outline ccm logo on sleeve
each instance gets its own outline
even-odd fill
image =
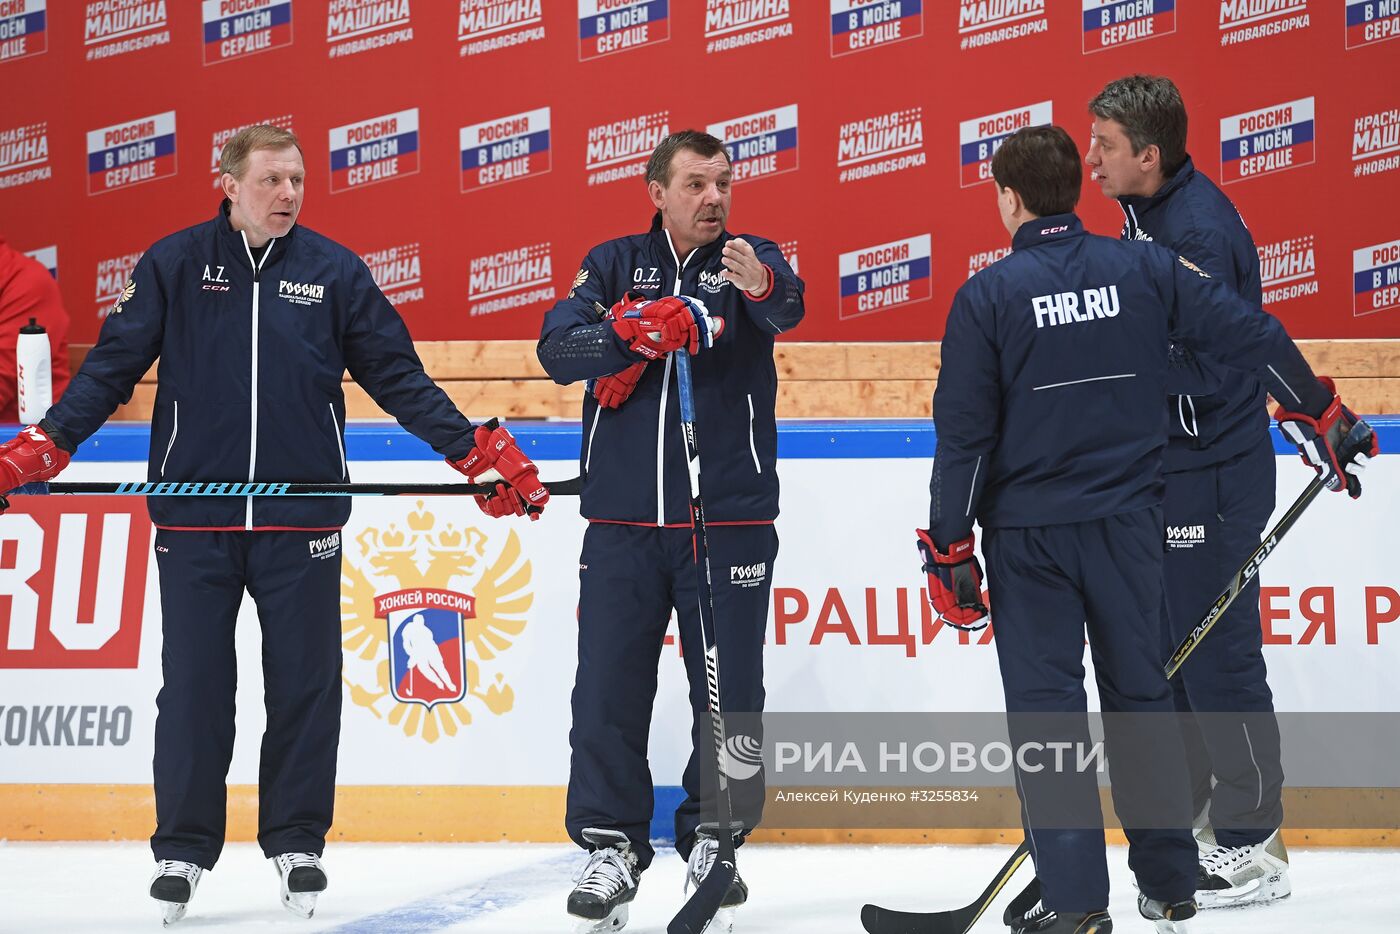
[[[338,553],[340,545],[340,532],[336,532],[322,538],[310,540],[309,545],[310,557],[314,559],[322,559],[334,556]]]

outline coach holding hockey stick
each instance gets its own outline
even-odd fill
[[[1172,686],[1183,729],[1195,813],[1209,812],[1210,828],[1198,827],[1202,856],[1197,901],[1203,907],[1261,902],[1289,895],[1288,858],[1279,830],[1283,820],[1280,738],[1263,655],[1257,580],[1245,579],[1243,590]],[[1215,352],[1198,353],[1174,341],[1168,363],[1168,443],[1164,458],[1166,528],[1199,530],[1192,538],[1167,541],[1164,562],[1167,612],[1163,620],[1163,656],[1191,632],[1216,597],[1224,569],[1238,567],[1256,549],[1275,504],[1275,459],[1262,383],[1254,374],[1224,365]],[[1254,241],[1232,202],[1196,167],[1186,151],[1188,113],[1176,86],[1166,77],[1135,75],[1109,82],[1088,105],[1094,123],[1086,162],[1104,195],[1117,199],[1124,213],[1123,240],[1150,240],[1180,254],[1253,304],[1262,302],[1260,265]],[[1359,475],[1370,452],[1362,452],[1347,468]],[[1284,430],[1295,443],[1305,440],[1285,423]]]
[[[605,242],[589,252],[568,296],[547,313],[537,354],[548,374],[560,384],[591,381],[583,409],[581,512],[589,520],[580,560],[578,668],[572,700],[571,767],[566,817],[568,834],[590,853],[567,908],[584,929],[616,930],[624,923],[640,877],[655,855],[648,840],[654,793],[645,749],[668,617],[676,611],[690,691],[692,754],[681,781],[688,795],[675,814],[677,849],[689,861],[688,879],[696,885],[709,875],[719,850],[713,822],[715,794],[708,762],[711,733],[692,538],[688,474],[673,353],[683,347],[692,353],[695,425],[705,444],[704,504],[714,581],[714,619],[724,660],[723,711],[757,713],[763,709],[763,643],[777,539],[772,523],[777,514],[774,336],[794,328],[804,315],[802,285],[771,240],[726,232],[733,174],[724,145],[712,136],[687,129],[660,142],[646,165],[647,190],[656,213],[649,232]],[[751,830],[762,812],[762,770],[752,777],[728,782],[737,820]],[[748,897],[743,880],[736,878],[722,902],[731,909]]]
[[[1145,713],[1126,726],[1118,716],[1104,720],[1114,799],[1130,843],[1129,859],[1140,888],[1139,911],[1163,932],[1179,932],[1195,911],[1196,863],[1181,738],[1172,720],[1150,715],[1173,711],[1170,688],[1161,669],[1162,467],[1168,336],[1258,374],[1270,391],[1293,404],[1278,417],[1336,491],[1349,486],[1337,447],[1355,422],[1329,384],[1316,378],[1278,322],[1182,258],[1156,246],[1087,235],[1074,212],[1081,186],[1080,156],[1068,134],[1056,126],[1021,129],[1005,141],[991,162],[1000,212],[1014,251],[960,287],[949,315],[935,405],[937,445],[931,482],[930,528],[917,533],[932,600],[947,620],[974,625],[980,615],[981,570],[973,554],[972,522],[983,525],[1000,664],[1012,739],[1018,748],[1047,738],[1089,744],[1082,662],[1086,629],[1105,714]],[[1016,775],[1023,820],[1040,883],[1040,898],[1006,917],[1014,934],[1107,934],[1108,870],[1094,774],[1026,766],[1018,757]]]
[[[549,499],[536,470],[504,428],[473,427],[425,374],[404,324],[355,253],[298,224],[306,174],[297,137],[283,129],[262,124],[236,133],[223,148],[221,184],[225,199],[213,219],[164,238],[145,253],[103,325],[98,342],[48,417],[0,447],[0,491],[52,478],[68,463],[71,453],[106,421],[156,359],[160,359],[148,471],[150,481],[345,482],[343,374],[348,370],[377,403],[471,480],[505,478],[477,502],[489,516],[521,515]],[[163,687],[157,699],[154,774],[157,826],[151,842],[158,867],[150,889],[169,924],[183,916],[203,871],[214,868],[225,839],[226,776],[234,743],[235,623],[245,588],[255,599],[264,635],[263,662],[267,715],[259,772],[259,844],[278,870],[284,906],[308,918],[327,882],[319,860],[331,824],[340,718],[339,531],[351,512],[347,497],[173,497],[150,498],[161,593]],[[337,545],[316,551],[308,543],[330,539]]]

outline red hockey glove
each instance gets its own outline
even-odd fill
[[[549,491],[539,480],[537,467],[521,452],[510,432],[494,419],[474,429],[475,449],[459,461],[447,460],[450,465],[474,482],[500,480],[494,493],[475,496],[477,504],[487,516],[529,515],[532,520],[536,519],[549,499]]]
[[[593,393],[600,407],[614,409],[620,407],[630,396],[644,373],[647,363],[643,362],[632,365],[618,373],[596,379],[593,386]]]
[[[26,427],[13,439],[0,445],[0,493],[9,491],[28,483],[50,480],[67,466],[71,458],[70,453],[59,446],[41,421],[40,425]],[[0,505],[0,513],[6,507]]]
[[[628,312],[640,305],[650,301],[643,293],[630,291],[625,293],[623,298],[604,311],[600,303],[595,303],[595,308],[602,312],[604,320],[615,321],[621,318]]]
[[[941,621],[954,628],[969,631],[977,631],[986,627],[989,609],[982,601],[982,570],[975,556],[975,534],[970,534],[967,539],[951,544],[946,553],[939,550],[926,529],[916,529],[918,547],[923,559],[923,569],[926,573],[929,598]]]
[[[629,343],[629,349],[650,361],[678,349],[685,348],[693,355],[703,346],[709,348],[722,331],[724,320],[711,317],[701,301],[689,297],[669,296],[655,301],[626,299],[611,309],[609,315],[614,330]]]
[[[1286,410],[1281,404],[1273,414],[1284,436],[1297,445],[1304,462],[1315,469],[1329,490],[1340,492],[1344,490],[1354,499],[1362,495],[1361,479],[1369,460],[1379,454],[1378,440],[1372,431],[1367,443],[1355,450],[1343,443],[1360,419],[1342,404],[1331,377],[1319,376],[1318,380],[1333,394],[1332,402],[1318,418]]]

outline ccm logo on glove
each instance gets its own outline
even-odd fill
[[[510,432],[493,420],[474,429],[475,450],[459,461],[447,459],[449,464],[474,482],[500,479],[492,493],[475,497],[478,506],[487,515],[498,518],[510,515],[529,515],[532,520],[537,519],[549,497],[548,489],[539,480],[538,469],[520,449]]]

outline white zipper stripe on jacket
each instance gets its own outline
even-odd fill
[[[659,407],[657,441],[657,527],[664,526],[664,429],[666,416],[670,377],[672,370],[672,358],[667,354]],[[673,292],[673,296],[681,296],[682,274],[685,266],[697,251],[692,250],[683,263],[677,254],[669,232],[663,228],[671,252],[677,267],[677,272]]]
[[[589,433],[588,441],[583,468],[583,473],[586,474],[589,468],[591,461],[591,449],[601,413],[602,406],[598,406],[595,410],[595,415]]]
[[[1198,437],[1198,430],[1194,427],[1196,424],[1194,404],[1190,396],[1182,395],[1177,395],[1179,421],[1184,431],[1191,437]],[[1186,421],[1184,403],[1190,404],[1192,412],[1192,424],[1188,425]]]
[[[163,458],[160,470],[161,477],[164,477],[166,466],[174,443],[178,434],[178,399],[173,402],[174,411],[172,432],[168,442],[166,451]]]
[[[250,456],[248,478],[249,482],[254,481],[257,447],[258,409],[257,400],[258,391],[259,291],[259,276],[261,267],[271,253],[276,238],[269,239],[260,260],[254,261],[245,231],[240,231],[253,273],[251,332],[250,403]],[[252,497],[246,497],[245,530],[253,530]]]
[[[757,473],[761,474],[761,465],[756,450],[753,427],[755,414],[752,399],[752,393],[746,394],[748,404],[749,416],[749,439],[751,452]]]
[[[980,470],[981,455],[979,455],[975,463],[974,471],[970,485],[968,501],[964,516],[970,516],[975,489],[976,478]]]
[[[665,416],[668,398],[669,385],[672,369],[672,359],[668,353],[665,363],[659,409],[657,441],[657,463],[656,472],[657,494],[657,527],[665,526],[664,517],[664,434]]]
[[[1268,368],[1278,380],[1289,392],[1294,398],[1296,403],[1301,404],[1302,400],[1295,391],[1270,363]]]
[[[345,452],[340,430],[340,426],[335,415],[333,403],[328,403],[334,432],[336,438],[340,460],[342,467],[342,479],[348,480],[348,467],[346,461]]]

